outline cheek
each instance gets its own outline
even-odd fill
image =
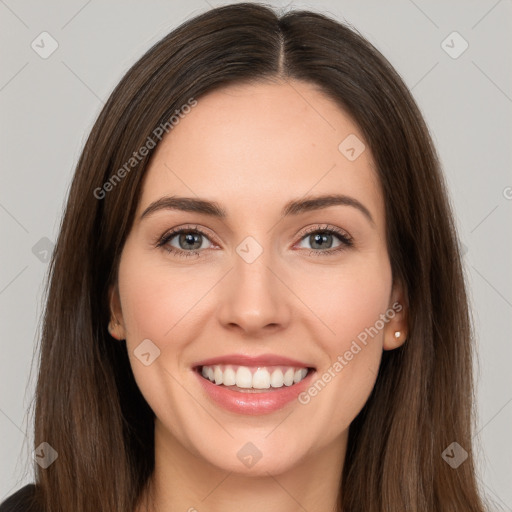
[[[365,404],[374,386],[382,355],[383,331],[388,322],[383,320],[388,309],[392,283],[391,270],[386,259],[376,258],[372,261],[370,257],[363,265],[353,265],[341,271],[331,272],[329,280],[324,281],[330,287],[321,293],[317,286],[315,293],[309,294],[311,309],[315,308],[318,316],[324,324],[318,332],[317,344],[328,357],[326,362],[318,372],[317,378],[302,397],[302,402],[327,430],[322,431],[326,439],[333,438],[350,425]]]
[[[338,341],[334,343],[339,350],[349,350],[351,340],[358,340],[363,344],[373,339],[373,345],[378,345],[378,349],[382,349],[382,337],[384,325],[380,319],[387,309],[391,285],[385,275],[380,275],[373,278],[369,275],[363,279],[353,279],[343,282],[338,288],[339,292],[335,296],[329,310],[333,330]]]
[[[191,269],[179,268],[169,269],[165,264],[157,263],[142,255],[130,254],[126,259],[121,261],[119,272],[119,286],[124,324],[125,322],[127,343],[135,344],[146,338],[150,339],[161,348],[171,339],[179,343],[179,338],[173,335],[182,325],[190,323],[190,319],[194,317],[194,306],[213,284],[208,279],[199,277],[191,279]]]
[[[119,273],[119,287],[127,348],[134,377],[138,387],[151,408],[160,417],[165,418],[170,412],[169,404],[177,404],[183,401],[183,394],[181,386],[176,386],[174,382],[183,380],[184,376],[179,374],[182,369],[179,364],[181,355],[188,342],[189,337],[194,338],[193,330],[199,323],[193,321],[194,307],[200,297],[206,293],[204,280],[190,278],[190,271],[171,269],[135,251],[127,252],[120,262]],[[150,364],[146,365],[142,363],[138,356],[142,353],[142,342],[150,354]],[[180,423],[178,418],[166,418],[169,422]]]
[[[366,333],[367,339],[375,339],[374,345],[380,345],[384,325],[380,319],[387,310],[392,287],[391,269],[386,256],[376,253],[364,258],[355,256],[344,264],[327,270],[310,277],[301,278],[301,296],[307,297],[307,305],[323,325],[318,332],[318,339],[330,355],[342,353],[350,348],[351,340],[358,339],[364,343]],[[375,334],[375,325],[379,333]],[[369,330],[374,336],[368,335]]]

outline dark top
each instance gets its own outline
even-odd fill
[[[0,512],[43,512],[41,508],[37,507],[33,504],[33,499],[35,488],[35,484],[28,484],[9,496],[9,497],[0,504]]]

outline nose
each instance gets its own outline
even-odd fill
[[[220,297],[221,303],[218,311],[219,319],[223,327],[234,331],[238,330],[242,335],[254,337],[264,336],[286,328],[291,318],[290,303],[291,292],[284,283],[286,283],[286,278],[275,263],[273,264],[265,250],[256,260],[251,263],[246,262],[243,258],[235,254],[233,267],[224,280]]]

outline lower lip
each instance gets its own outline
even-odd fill
[[[297,398],[309,385],[316,371],[310,370],[305,378],[301,381],[291,386],[284,386],[280,388],[272,388],[272,391],[240,392],[229,389],[221,385],[217,385],[205,378],[197,370],[193,370],[207,394],[212,400],[225,409],[239,414],[256,415],[271,413],[280,409]]]

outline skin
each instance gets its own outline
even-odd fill
[[[148,510],[169,511],[257,511],[335,510],[350,424],[365,404],[374,385],[383,350],[392,350],[406,341],[406,312],[402,286],[393,282],[387,250],[384,201],[368,144],[357,160],[349,161],[337,147],[350,133],[365,141],[353,120],[314,85],[297,81],[230,86],[206,95],[160,143],[148,169],[134,223],[122,252],[117,285],[111,289],[111,311],[119,325],[110,324],[113,337],[125,339],[136,383],[155,414],[155,473],[151,483],[154,496]],[[201,359],[236,353],[255,355],[270,353],[292,357],[312,364],[320,377],[365,329],[373,325],[397,300],[403,307],[307,405],[294,401],[274,413],[252,416],[228,412],[208,399],[191,367]],[[336,192],[357,198],[372,214],[374,225],[355,207],[338,205],[281,219],[280,210],[289,200]],[[166,195],[198,197],[218,202],[229,214],[224,220],[193,212],[159,210],[141,220],[140,215],[152,202]],[[183,258],[156,247],[154,242],[172,228],[193,226],[206,230],[198,256]],[[325,224],[339,228],[351,236],[356,244],[330,256],[324,253],[344,243],[334,236],[319,248],[304,230],[311,227],[325,228]],[[150,366],[143,365],[132,353],[144,339],[149,339],[162,351]],[[264,250],[252,264],[240,257],[235,248],[248,236],[252,236]],[[249,441],[262,453],[261,459],[250,468],[241,463],[236,453]],[[188,246],[176,236],[167,244],[186,252]]]

